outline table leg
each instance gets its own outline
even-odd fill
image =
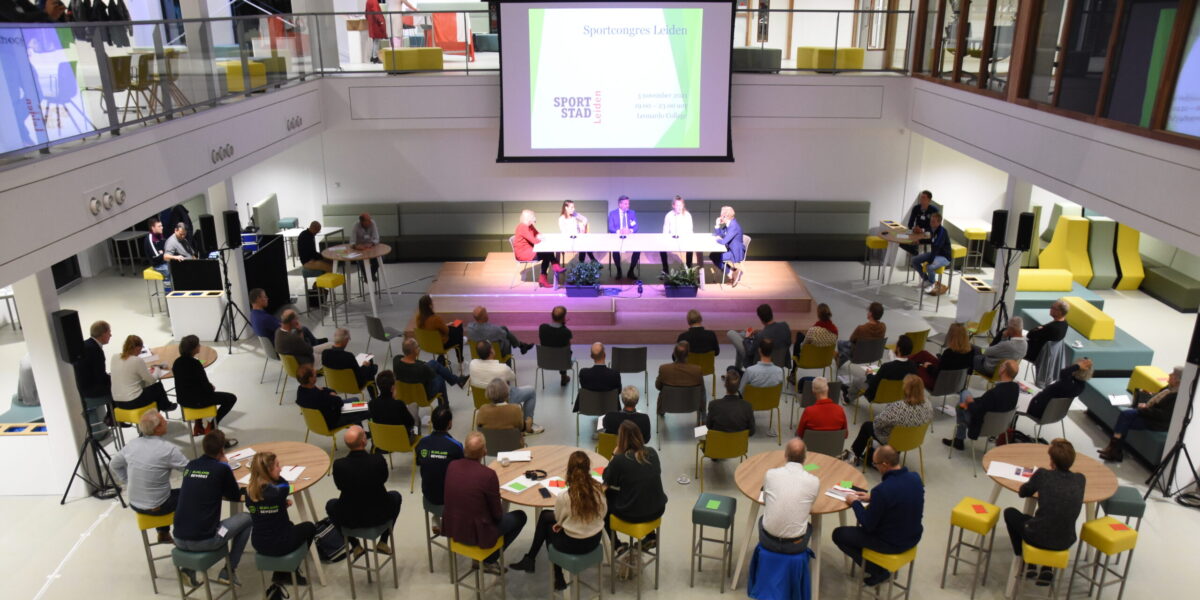
[[[1013,598],[1016,590],[1016,579],[1019,574],[1022,560],[1020,556],[1014,556],[1005,586],[1005,598]],[[1032,514],[1036,505],[1036,500],[1031,497],[1026,499],[1023,508],[1024,514]]]
[[[757,537],[757,519],[761,505],[758,502],[750,501],[751,508],[748,514],[743,542],[739,551],[736,564],[731,582],[730,590],[736,589],[743,567],[745,564],[749,547],[752,539]]]
[[[306,510],[313,523],[318,521],[312,501],[307,489],[306,489],[295,495],[297,505],[297,509],[302,518]],[[325,575],[317,552],[315,540],[310,546],[311,558],[314,564],[318,579],[322,587],[326,585]]]
[[[810,569],[812,585],[811,588],[811,600],[819,600],[820,590],[820,544],[822,532],[822,514],[811,514],[810,518],[812,530],[810,537],[809,545],[814,554],[810,562]],[[844,511],[839,513],[840,516]]]
[[[381,256],[379,271],[380,283],[382,287],[381,291],[388,295],[390,305],[394,306],[394,299],[390,290],[390,284],[387,279],[383,261]]]
[[[367,279],[366,284],[367,289],[372,311],[372,316],[378,317],[377,305],[375,296],[376,292],[376,283],[372,277],[370,277],[370,266],[369,261],[364,261],[365,272],[364,273]],[[382,271],[382,260],[380,266],[380,271]]]
[[[989,503],[995,505],[998,499],[1000,493],[1003,488],[999,483],[994,483],[993,489],[989,497]]]
[[[698,269],[699,281],[699,289],[704,289],[706,281],[705,270],[701,262]]]

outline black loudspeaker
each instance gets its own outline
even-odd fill
[[[1027,251],[1031,248],[1031,244],[1034,230],[1034,213],[1030,212],[1023,212],[1019,214],[1018,228],[1015,243],[1015,249],[1019,251]]]
[[[75,310],[57,310],[51,314],[55,342],[61,359],[65,362],[74,363],[82,359],[84,350],[84,337],[82,333],[78,314]]]
[[[200,237],[199,241],[202,248],[200,257],[207,257],[208,253],[217,250],[218,246],[216,238],[215,223],[213,215],[209,214],[202,214],[198,216],[199,223]]]
[[[1006,246],[1008,215],[1008,210],[995,210],[993,213],[990,242],[995,247],[1002,247]]]
[[[234,210],[226,210],[222,212],[225,230],[225,243],[228,248],[239,248],[241,244],[241,229],[239,213]]]

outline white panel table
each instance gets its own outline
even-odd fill
[[[636,252],[652,253],[657,252],[697,252],[706,254],[714,252],[726,252],[726,248],[714,235],[707,233],[697,233],[674,236],[666,234],[642,233],[623,235],[612,233],[564,234],[544,233],[540,235],[542,241],[535,246],[535,251],[559,253],[600,252],[617,253]],[[700,288],[703,289],[705,283],[704,270],[700,269]]]

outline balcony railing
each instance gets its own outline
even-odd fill
[[[499,71],[498,38],[490,26],[487,10],[446,12],[320,13],[125,22],[39,24],[0,24],[0,66],[11,109],[0,112],[0,164],[12,164],[58,148],[69,147],[283,87],[310,77],[433,71],[468,73]],[[880,11],[748,10],[735,13],[733,70],[743,72],[906,72],[913,11]],[[410,63],[405,48],[437,48],[440,52]]]

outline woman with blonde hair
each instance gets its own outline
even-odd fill
[[[631,421],[625,421],[619,426],[617,443],[612,459],[603,474],[603,482],[607,488],[606,496],[610,514],[630,523],[641,523],[655,520],[664,514],[667,498],[662,486],[660,460],[654,449],[645,445],[640,429]],[[645,539],[644,543],[654,543],[657,538],[652,534]],[[623,544],[616,547],[619,552]],[[605,528],[609,527],[606,519]]]
[[[864,423],[852,445],[851,452],[857,466],[860,459],[868,459],[874,452],[870,447],[872,437],[881,444],[888,444],[893,427],[915,427],[931,423],[934,416],[932,407],[926,398],[923,383],[920,377],[914,374],[905,375],[902,383],[903,397],[901,401],[888,403],[875,417],[874,421],[868,421]]]
[[[125,340],[120,354],[113,356],[110,363],[111,379],[111,393],[115,407],[128,410],[139,409],[155,403],[159,411],[167,412],[175,409],[177,405],[169,400],[159,379],[169,371],[164,365],[156,365],[152,370],[140,356],[144,348],[143,340],[138,335],[130,335]]]
[[[537,252],[534,247],[542,241],[540,234],[536,227],[536,214],[531,210],[526,209],[521,212],[520,220],[511,239],[515,257],[519,261],[526,261],[541,260],[541,270],[539,280],[540,286],[546,288],[553,287],[547,278],[547,271],[552,265],[556,273],[564,271],[555,254],[550,252]]]
[[[565,200],[562,204],[559,220],[560,233],[574,237],[580,234],[585,234],[589,232],[588,219],[580,213],[576,212],[575,203],[573,200]],[[599,262],[591,252],[579,252],[579,257],[580,263],[588,259],[594,262]]]
[[[247,499],[246,504],[252,520],[251,543],[257,553],[267,556],[284,556],[303,546],[308,546],[314,538],[316,531],[315,525],[309,521],[294,525],[289,519],[287,509],[293,504],[289,497],[293,490],[292,485],[281,477],[282,466],[274,453],[265,451],[254,454],[250,464],[250,479],[246,489]],[[276,572],[273,577],[274,583],[291,583],[290,573]],[[295,572],[299,585],[307,584],[300,573]]]
[[[687,211],[685,201],[680,195],[674,195],[671,204],[672,210],[665,215],[662,233],[677,237],[683,235],[691,235],[693,231],[693,223],[691,214]],[[668,253],[660,251],[660,257],[662,264],[663,273],[669,273],[668,264]],[[689,269],[693,263],[693,253],[684,251],[685,264]]]
[[[557,495],[554,511],[543,511],[536,526],[534,538],[530,549],[520,561],[509,566],[513,569],[534,573],[536,555],[547,539],[557,552],[578,555],[590,553],[600,545],[607,509],[603,488],[591,475],[591,462],[586,452],[578,450],[569,455],[566,477],[567,490]],[[567,585],[561,567],[554,565],[554,590],[559,591],[566,589]]]
[[[935,363],[926,368],[927,377],[926,384],[927,389],[932,389],[939,372],[944,371],[967,369],[972,367],[976,349],[972,346],[965,326],[961,323],[952,323],[947,332],[943,350]]]

